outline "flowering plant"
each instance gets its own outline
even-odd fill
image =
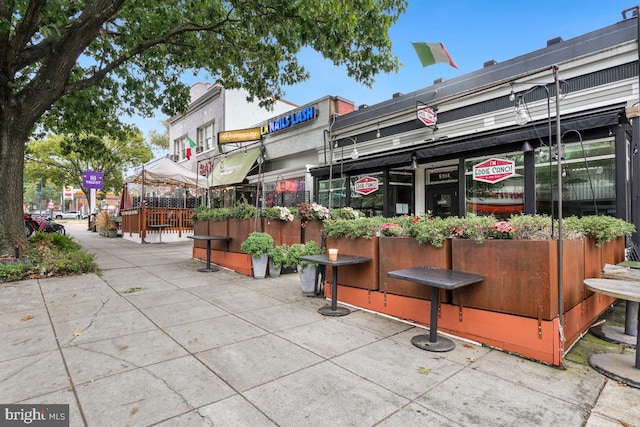
[[[293,215],[288,208],[284,207],[278,207],[276,208],[280,211],[279,215],[279,219],[290,222],[294,220],[294,216]]]
[[[396,223],[392,222],[388,222],[379,227],[379,233],[384,236],[399,237],[405,234],[402,226]]]
[[[515,228],[507,221],[500,221],[493,225],[493,231],[492,229],[491,237],[495,239],[513,239],[513,233],[515,232]]]
[[[323,220],[331,218],[329,209],[321,205],[314,202],[310,204],[304,203],[300,203],[297,207],[300,218],[307,221],[315,219]]]

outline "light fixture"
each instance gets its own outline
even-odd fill
[[[518,100],[518,105],[514,110],[516,115],[515,118],[516,124],[522,126],[527,124],[527,123],[532,120],[527,110],[527,107],[522,96],[520,96]]]
[[[357,139],[358,138],[351,138],[353,141],[353,149],[351,153],[351,158],[354,160],[358,160],[359,156],[356,145]]]
[[[380,138],[381,134],[380,132],[379,123],[378,123],[377,127],[376,138]]]
[[[414,153],[412,153],[412,156],[411,169],[415,170],[418,169],[417,158],[416,154]]]
[[[535,150],[533,148],[531,145],[528,141],[526,141],[522,144],[521,149],[521,151],[525,153],[531,152]]]
[[[511,102],[515,101],[516,97],[515,98],[514,86],[514,82],[511,82],[511,91],[509,97],[509,101]]]

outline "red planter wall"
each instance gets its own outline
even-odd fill
[[[372,258],[372,262],[363,264],[351,265],[339,267],[338,274],[338,284],[371,290],[379,290],[379,259],[378,236],[371,239],[361,238],[356,239],[327,237],[327,248],[338,248],[339,254],[346,254]],[[327,268],[327,280],[331,282],[331,268]]]

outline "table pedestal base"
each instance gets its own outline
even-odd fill
[[[451,339],[441,336],[437,336],[436,341],[431,343],[429,335],[419,335],[413,337],[411,341],[413,345],[421,349],[434,352],[445,352],[453,350],[455,347],[455,343]]]
[[[201,268],[196,271],[200,272],[215,272],[219,271],[219,268],[217,267],[212,266],[208,268]]]
[[[350,312],[349,308],[343,307],[337,307],[334,311],[330,306],[326,306],[318,309],[318,312],[323,315],[327,316],[336,317],[348,315]]]
[[[589,359],[590,365],[597,371],[608,377],[620,382],[636,388],[640,388],[640,369],[635,367],[635,355],[631,354],[605,353],[593,354]]]
[[[621,343],[631,348],[636,348],[636,343],[637,337],[633,335],[629,335],[625,333],[625,328],[617,326],[609,325],[598,325],[590,328],[590,333],[595,336],[605,341],[615,343]]]

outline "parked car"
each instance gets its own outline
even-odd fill
[[[78,211],[68,211],[64,212],[54,211],[53,216],[56,219],[80,219],[82,214]]]

